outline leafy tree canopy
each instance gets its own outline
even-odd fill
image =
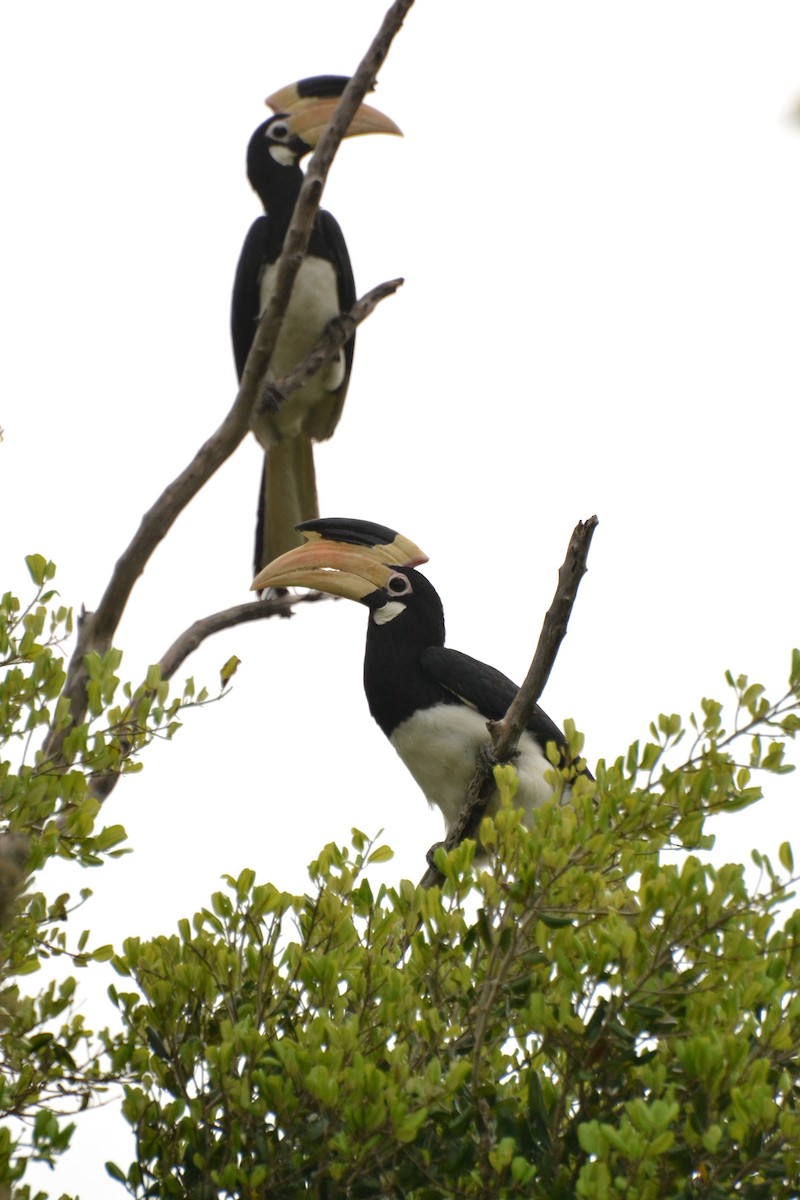
[[[776,702],[745,678],[728,676],[733,704],[705,700],[687,728],[675,714],[658,717],[648,742],[573,785],[568,803],[548,802],[526,831],[513,808],[514,768],[496,768],[504,809],[480,828],[486,857],[476,862],[471,841],[437,859],[447,878],[443,889],[372,885],[369,870],[392,852],[354,830],[350,849],[328,845],[311,865],[309,894],[294,896],[244,870],[174,934],[94,948],[72,934],[71,899],[22,888],[53,855],[73,860],[76,872],[123,853],[124,829],[102,826],[97,777],[139,767],[137,757],[155,732],[173,733],[184,705],[198,702],[191,681],[178,701],[154,675],[143,690],[119,684],[117,651],[91,662],[88,720],[69,731],[58,761],[45,757],[36,734],[58,721],[63,672],[59,646],[71,619],[48,589],[53,567],[35,556],[29,563],[38,591],[26,609],[7,593],[0,604],[3,867],[0,1185],[26,1200],[25,1169],[30,1156],[52,1161],[67,1148],[76,1113],[114,1084],[124,1091],[123,1114],[136,1133],[136,1161],[108,1166],[109,1174],[135,1197],[522,1197],[645,1200],[649,1197],[788,1198],[800,1195],[800,912],[789,912],[793,867],[789,844],[780,847],[778,867],[754,851],[762,879],[751,888],[742,864],[711,866],[709,818],[756,804],[762,775],[785,773],[784,746],[797,730],[800,710],[800,653],[793,653],[788,692]],[[73,1007],[74,975],[31,993],[25,977],[52,955],[89,970],[110,959],[119,977],[111,990],[120,1026],[93,1036]]]

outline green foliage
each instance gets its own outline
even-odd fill
[[[90,947],[88,932],[72,936],[68,917],[91,892],[83,887],[77,902],[65,893],[54,898],[30,886],[30,877],[55,857],[72,861],[77,868],[96,866],[123,853],[126,835],[122,825],[99,826],[98,783],[140,766],[135,757],[154,735],[171,736],[178,724],[177,714],[193,697],[170,701],[157,669],[136,696],[128,684],[121,688],[116,672],[122,659],[118,651],[87,656],[89,720],[75,723],[63,693],[67,676],[60,646],[72,633],[72,612],[57,603],[57,593],[49,587],[55,573],[54,565],[36,554],[26,560],[37,591],[25,609],[10,592],[0,597],[0,958],[0,1118],[16,1118],[18,1123],[0,1128],[0,1192],[23,1177],[29,1157],[52,1163],[69,1143],[74,1125],[69,1118],[103,1092],[110,1079],[98,1047],[72,1003],[77,983],[72,975],[52,981],[30,996],[19,982],[47,960],[65,956],[73,968],[111,958],[112,947]],[[14,1194],[22,1200],[29,1194],[24,1184]]]
[[[351,852],[329,844],[311,867],[312,895],[292,896],[244,871],[173,936],[127,941],[113,963],[125,983],[110,990],[125,1028],[107,1040],[112,1069],[127,1079],[123,1112],[136,1132],[138,1159],[126,1169],[109,1163],[108,1170],[135,1197],[401,1197],[417,1200],[458,1197],[618,1200],[689,1197],[788,1200],[800,1192],[800,912],[785,915],[790,886],[761,854],[762,886],[751,893],[741,864],[713,867],[700,856],[710,843],[709,818],[756,802],[755,770],[783,773],[783,742],[795,729],[798,678],[793,670],[792,692],[774,706],[742,679],[732,681],[736,698],[733,728],[726,732],[721,705],[705,700],[689,758],[677,767],[666,761],[685,733],[678,717],[664,715],[651,727],[652,742],[598,768],[598,784],[575,781],[569,804],[548,803],[525,831],[513,809],[514,771],[496,771],[505,807],[479,831],[489,861],[472,866],[473,844],[438,858],[447,886],[424,892],[407,883],[373,890],[364,869],[389,854],[355,831]],[[788,845],[779,853],[784,870],[792,870]],[[735,760],[738,745],[749,745],[747,763]]]
[[[788,841],[778,848],[779,868],[755,849],[759,887],[749,889],[742,864],[710,865],[711,821],[756,804],[762,777],[788,772],[783,750],[800,725],[800,654],[793,655],[789,691],[775,704],[745,678],[729,676],[734,712],[707,698],[687,729],[676,714],[659,716],[646,743],[597,768],[597,783],[553,773],[559,794],[571,782],[569,803],[547,803],[525,831],[513,809],[514,768],[496,769],[504,808],[479,831],[486,858],[474,864],[472,843],[437,858],[447,879],[443,890],[371,884],[366,871],[391,859],[391,850],[354,831],[351,850],[328,845],[311,866],[311,894],[293,896],[243,870],[172,936],[94,948],[67,923],[77,902],[27,887],[31,874],[57,855],[81,871],[124,853],[124,829],[99,823],[104,782],[138,766],[135,758],[153,736],[172,736],[183,707],[206,700],[188,681],[181,699],[172,701],[156,667],[138,690],[119,683],[120,653],[86,656],[87,721],[72,721],[59,645],[71,630],[71,614],[55,602],[52,565],[34,555],[28,562],[38,592],[25,611],[10,594],[0,600],[0,1118],[0,1194],[30,1200],[23,1178],[30,1157],[54,1163],[67,1146],[80,1111],[113,1083],[124,1084],[123,1115],[136,1132],[136,1161],[107,1171],[134,1197],[375,1197],[581,1200],[718,1199],[791,1200],[800,1194],[800,914],[788,911],[794,859]],[[75,977],[59,978],[29,995],[23,982],[48,957],[81,969],[110,959],[122,981],[111,989],[121,1026],[95,1038],[74,1008]],[[571,750],[579,755],[582,737],[569,725]],[[237,666],[232,658],[221,671],[223,688]]]

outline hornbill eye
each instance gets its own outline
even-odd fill
[[[283,123],[280,122],[275,124],[270,125],[266,131],[266,135],[271,138],[278,141],[288,141],[289,133],[288,127]]]
[[[387,583],[386,588],[388,593],[395,596],[410,593],[412,589],[411,584],[407,577],[399,573],[391,575]]]

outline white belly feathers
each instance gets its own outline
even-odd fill
[[[332,317],[340,312],[335,270],[330,262],[317,258],[307,258],[302,264],[296,278],[286,316],[270,365],[269,378],[278,380],[302,361],[316,344]],[[345,354],[341,350],[339,355],[311,379],[309,383],[282,403],[278,414],[268,414],[253,428],[259,440],[266,448],[278,438],[296,436],[301,432],[306,414],[341,386],[345,373]],[[260,282],[260,312],[264,310],[274,290],[276,266],[272,264],[265,269]]]
[[[446,704],[418,711],[394,729],[390,739],[395,749],[431,804],[441,810],[448,828],[456,818],[462,806],[475,769],[475,757],[480,747],[489,741],[485,717],[468,707]],[[523,732],[514,764],[519,776],[519,789],[514,803],[530,812],[552,796],[554,790],[544,777],[552,768],[532,735]],[[496,799],[487,808],[489,815],[497,808]]]

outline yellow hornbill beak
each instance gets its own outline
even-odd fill
[[[262,569],[253,582],[250,589],[258,591],[275,587],[305,587],[358,601],[378,589],[384,589],[397,566],[417,566],[427,561],[427,556],[411,541],[387,527],[353,519],[327,518],[308,521],[297,527],[306,539],[305,544],[284,554]]]
[[[297,81],[271,94],[265,102],[275,113],[286,114],[291,133],[299,137],[310,147],[315,147],[322,134],[329,124],[348,78],[330,76]],[[383,133],[402,136],[402,132],[393,120],[373,107],[363,103],[356,112],[344,136],[349,137],[372,133]]]

